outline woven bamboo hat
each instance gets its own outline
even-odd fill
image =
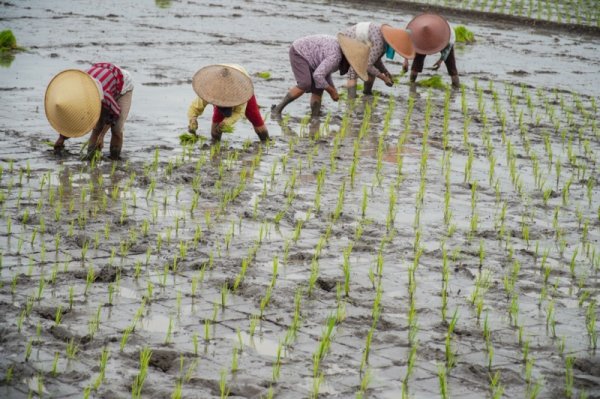
[[[44,103],[46,116],[51,126],[58,132],[67,137],[80,137],[91,131],[100,118],[101,112],[102,90],[96,80],[82,70],[70,69],[58,73],[50,82],[46,90]]]
[[[248,76],[238,69],[227,65],[209,65],[198,70],[193,77],[192,85],[194,90],[198,96],[207,102],[214,105],[224,107],[233,107],[247,102],[254,94],[254,90],[252,80]]]
[[[346,58],[359,77],[364,81],[368,80],[368,59],[370,48],[370,46],[357,40],[351,38],[341,33],[338,33],[337,38],[343,53]]]
[[[415,50],[411,39],[409,34],[406,30],[398,28],[394,28],[390,25],[384,24],[381,28],[381,32],[385,40],[396,52],[402,56],[407,59],[413,59],[415,56]]]
[[[416,52],[420,54],[428,55],[436,53],[446,47],[449,42],[451,35],[450,27],[444,18],[436,14],[430,14],[426,13],[417,16],[408,23],[407,28],[411,33],[410,35]]]

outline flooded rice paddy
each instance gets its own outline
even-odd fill
[[[400,74],[401,60],[386,63],[399,82],[392,88],[376,83],[377,95],[336,103],[325,97],[321,121],[309,121],[307,96],[288,106],[281,121],[266,119],[273,142],[260,145],[248,121],[240,121],[220,145],[209,145],[209,112],[200,119],[201,142],[181,147],[178,137],[187,128],[186,109],[193,96],[191,77],[200,66],[217,62],[242,63],[254,76],[257,99],[265,115],[294,82],[286,53],[294,38],[318,32],[332,34],[353,23],[369,19],[403,27],[415,13],[396,7],[319,2],[232,1],[80,2],[7,1],[2,4],[1,29],[12,29],[25,52],[16,54],[9,67],[0,69],[1,150],[0,195],[0,397],[296,398],[414,398],[449,397],[600,398],[600,359],[597,349],[600,252],[600,206],[598,109],[600,60],[597,36],[458,17],[451,21],[475,32],[476,44],[456,47],[463,88],[459,90],[412,89]],[[84,138],[67,141],[67,154],[55,157],[49,144],[56,138],[43,113],[43,95],[49,79],[63,68],[84,68],[94,61],[110,61],[131,70],[136,83],[121,162],[104,159],[92,164],[79,160]],[[270,79],[260,79],[258,72],[270,72]]]

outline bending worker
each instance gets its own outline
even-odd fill
[[[95,63],[85,72],[73,69],[63,71],[56,75],[48,85],[45,96],[45,111],[48,119],[53,128],[59,132],[59,137],[54,145],[55,152],[61,152],[64,148],[65,139],[83,136],[92,130],[91,136],[88,142],[87,158],[102,150],[105,133],[111,128],[110,158],[119,160],[123,142],[124,124],[129,112],[132,99],[133,83],[130,75],[126,70],[109,63]]]
[[[313,35],[300,38],[294,41],[291,46],[289,52],[290,63],[296,80],[296,86],[291,88],[279,104],[272,106],[272,116],[280,116],[283,110],[287,105],[307,92],[311,93],[310,104],[312,118],[316,118],[320,115],[322,96],[325,90],[334,102],[339,101],[339,95],[331,78],[331,74],[339,70],[341,75],[346,75],[351,64],[360,78],[367,81],[367,59],[369,50],[367,45],[338,33],[338,38],[328,35]]]
[[[430,55],[440,52],[440,58],[435,63],[431,69],[438,70],[443,61],[451,78],[453,88],[458,88],[460,84],[456,63],[454,51],[455,35],[454,31],[446,19],[436,14],[430,14],[426,13],[417,16],[410,21],[406,28],[410,33],[416,53],[414,60],[411,67],[410,81],[415,82],[418,75],[423,69],[424,62],[426,55]],[[408,60],[405,60],[403,65],[404,71],[408,70]]]
[[[204,67],[197,71],[193,78],[192,85],[194,90],[198,96],[190,105],[188,111],[188,131],[195,135],[198,128],[197,118],[201,115],[208,104],[213,104],[213,110],[211,130],[211,136],[214,141],[220,141],[223,132],[229,131],[236,122],[244,115],[252,124],[256,133],[261,141],[265,141],[270,137],[260,112],[254,93],[253,83],[247,72],[243,67],[233,64],[217,64]]]
[[[389,87],[393,86],[393,77],[382,62],[382,57],[385,53],[388,59],[393,59],[396,52],[406,59],[413,59],[415,55],[415,51],[411,40],[407,31],[394,28],[386,24],[381,25],[370,22],[361,22],[346,29],[342,34],[346,36],[364,43],[370,46],[368,58],[368,79],[365,81],[363,94],[368,95],[372,95],[372,88],[376,78],[380,79]],[[356,92],[357,74],[353,67],[349,68],[347,85],[349,98],[356,98]]]

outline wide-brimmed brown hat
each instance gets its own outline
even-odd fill
[[[381,32],[383,36],[385,41],[399,54],[403,57],[407,59],[413,59],[415,56],[415,50],[411,39],[409,34],[406,30],[398,28],[394,28],[389,25],[385,24],[381,26]]]
[[[197,95],[205,101],[216,106],[227,107],[233,107],[245,103],[251,98],[254,93],[253,83],[249,77],[239,70],[233,67],[225,65],[210,65],[200,69],[195,73],[192,84],[193,88]]]
[[[82,70],[70,69],[58,73],[50,82],[46,90],[44,103],[46,116],[51,126],[59,133],[67,137],[80,137],[90,132],[98,121],[101,113],[102,90],[96,80]]]
[[[426,13],[417,16],[409,22],[406,29],[410,31],[410,36],[412,40],[416,53],[427,55],[437,53],[448,45],[451,35],[450,27],[445,19],[439,15]]]
[[[353,39],[341,33],[338,33],[337,38],[343,53],[349,63],[360,78],[364,81],[368,80],[368,58],[370,50],[370,46],[355,39]]]

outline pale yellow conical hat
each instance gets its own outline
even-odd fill
[[[237,68],[226,65],[219,64],[206,66],[197,71],[194,76],[192,82],[193,88],[197,95],[205,101],[216,106],[227,107],[233,107],[248,102],[254,93],[252,80],[245,74]]]
[[[67,137],[80,137],[91,131],[100,118],[101,111],[102,91],[95,79],[82,70],[70,69],[59,73],[50,81],[45,94],[45,112],[50,125],[61,134]]]
[[[364,81],[368,80],[368,59],[370,50],[370,46],[355,39],[353,39],[341,33],[340,32],[337,36],[338,41],[344,55],[359,77]]]

